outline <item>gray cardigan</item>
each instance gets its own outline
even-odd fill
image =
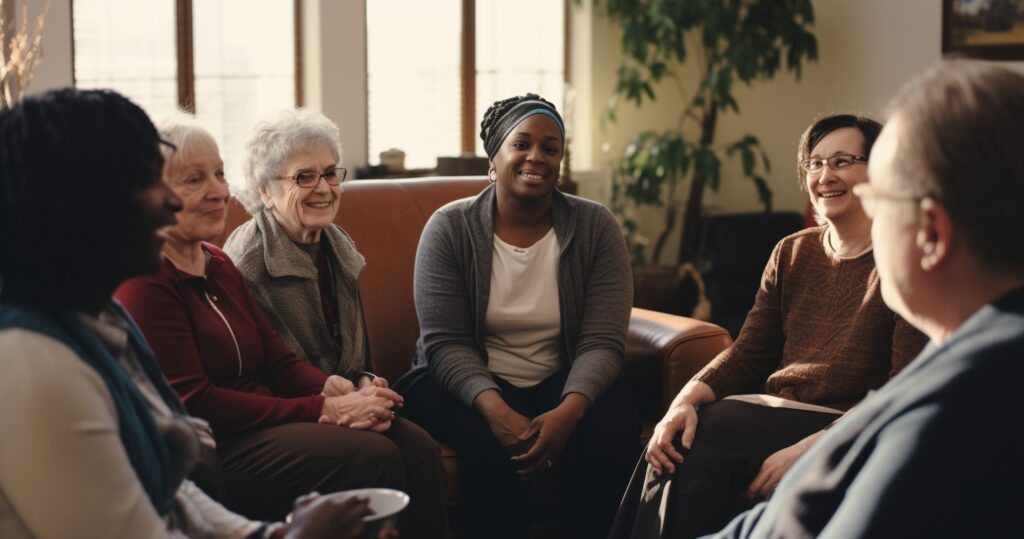
[[[359,296],[358,277],[366,263],[345,231],[333,224],[321,232],[322,247],[328,247],[335,276],[336,299],[341,337],[341,345],[331,337],[321,304],[317,267],[308,254],[301,249],[287,236],[274,217],[261,209],[248,221],[231,233],[223,249],[232,259],[250,287],[255,298],[271,324],[294,352],[303,356],[327,373],[351,377],[364,370],[367,353],[365,327]]]
[[[491,275],[495,189],[491,186],[475,197],[452,202],[438,210],[426,224],[417,251],[414,282],[414,298],[421,329],[413,371],[429,368],[443,387],[469,406],[480,392],[498,387],[486,365],[487,353],[483,338]],[[632,303],[632,278],[625,242],[615,219],[606,208],[594,202],[555,191],[552,210],[553,223],[559,246],[558,273],[557,277],[561,320],[561,356],[571,368],[562,394],[580,393],[593,402],[612,384],[621,372],[624,361],[624,344]]]

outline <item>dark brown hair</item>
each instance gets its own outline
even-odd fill
[[[806,173],[800,165],[801,162],[809,158],[814,147],[826,136],[836,130],[844,128],[856,128],[862,133],[864,141],[862,153],[865,157],[869,157],[872,148],[882,128],[881,124],[874,120],[866,117],[850,114],[837,114],[818,118],[802,134],[799,145],[797,159],[797,169],[798,181],[801,191],[805,190]]]

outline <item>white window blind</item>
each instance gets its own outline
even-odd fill
[[[405,151],[405,168],[434,168],[437,156],[455,156],[459,154],[460,136],[460,0],[371,0],[366,3],[367,30],[368,156],[371,163],[379,162],[379,153],[393,147]]]
[[[236,187],[243,182],[241,164],[245,141],[255,120],[280,109],[295,107],[295,37],[294,0],[195,0],[191,2],[191,19],[180,22],[191,26],[192,43],[181,44],[176,41],[176,0],[74,0],[74,59],[76,86],[83,88],[111,88],[126,95],[144,108],[155,121],[187,104],[194,105],[197,120],[218,140],[230,183]],[[185,103],[179,103],[178,84],[178,47],[191,47],[193,62],[193,85]]]
[[[562,3],[550,0],[518,0],[512,3],[505,0],[476,0],[476,124],[495,101],[517,95],[535,93],[553,103],[559,111],[563,113],[564,63],[564,13]],[[484,155],[482,142],[477,136],[476,149],[478,155]]]

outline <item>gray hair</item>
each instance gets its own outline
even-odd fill
[[[893,169],[904,183],[902,188],[914,195],[933,197],[949,212],[957,228],[964,235],[969,251],[995,271],[1024,271],[1024,248],[1019,231],[1024,229],[1024,160],[1020,155],[1024,140],[1024,76],[1007,69],[977,61],[956,60],[943,62],[907,84],[887,108],[899,125],[899,154]]]
[[[330,149],[333,158],[340,163],[341,157],[341,149],[338,126],[321,113],[304,108],[283,110],[271,118],[258,122],[255,126],[245,146],[246,151],[243,163],[245,185],[235,196],[252,215],[263,207],[260,195],[260,187],[269,192],[279,188],[275,180],[283,176],[285,164],[291,154],[299,148],[310,144],[323,143]]]
[[[165,160],[164,172],[173,169],[194,150],[204,147],[218,148],[216,140],[210,132],[199,124],[191,114],[180,111],[162,118],[157,122],[156,127],[161,140],[174,144],[174,148],[161,144],[161,152]]]

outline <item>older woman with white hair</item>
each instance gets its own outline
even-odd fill
[[[165,150],[164,181],[183,203],[175,225],[167,230],[161,272],[127,280],[115,294],[137,321],[163,371],[191,414],[206,420],[212,425],[226,484],[226,505],[252,518],[273,519],[284,517],[296,496],[312,491],[331,492],[360,487],[387,487],[406,489],[406,465],[398,448],[405,440],[368,431],[388,424],[401,398],[388,388],[368,387],[361,391],[337,391],[339,377],[330,377],[291,349],[271,327],[235,265],[225,253],[209,243],[224,232],[228,189],[217,144],[209,133],[191,121],[176,119],[160,124],[160,136],[176,148]]]
[[[365,327],[358,292],[358,277],[365,263],[348,234],[334,223],[346,170],[341,165],[341,151],[337,126],[322,114],[303,109],[286,110],[256,125],[247,145],[244,161],[245,187],[237,196],[253,217],[233,232],[223,248],[234,261],[273,328],[293,352],[305,357],[330,377],[325,394],[347,396],[389,391],[387,381],[369,372]],[[399,527],[403,537],[444,537],[447,527],[444,508],[445,474],[437,445],[427,433],[412,422],[389,415],[369,413],[344,420],[362,436],[375,437],[391,445],[400,456],[412,502],[404,514],[407,524]]]

